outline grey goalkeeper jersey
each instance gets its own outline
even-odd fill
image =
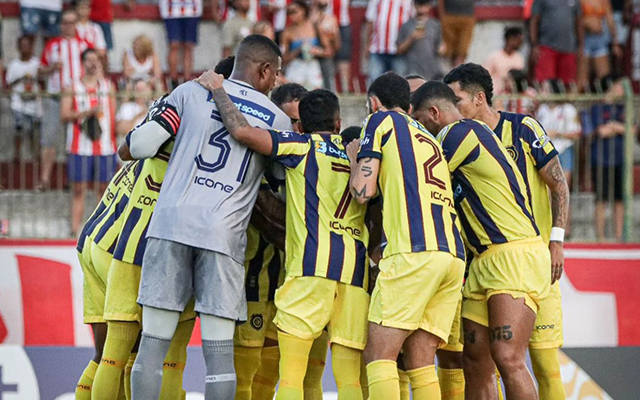
[[[229,256],[240,263],[244,263],[246,243],[246,231],[267,162],[267,159],[235,141],[226,129],[209,91],[194,82],[187,82],[174,90],[165,100],[172,107],[178,118],[169,118],[177,127],[175,134],[175,144],[148,231],[147,237],[170,240],[191,246],[218,252]],[[265,96],[243,82],[228,80],[223,85],[232,100],[251,125],[266,129],[291,129],[290,119]]]

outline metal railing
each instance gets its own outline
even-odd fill
[[[595,158],[600,150],[597,129],[589,128],[590,132],[582,126],[580,135],[573,142],[574,155],[572,176],[570,184],[572,193],[570,239],[576,241],[617,240],[626,241],[640,241],[640,229],[634,228],[640,225],[640,196],[634,193],[634,164],[640,165],[640,148],[636,139],[636,111],[640,106],[640,97],[634,97],[629,84],[624,81],[622,96],[614,98],[604,93],[580,95],[571,94],[553,95],[521,95],[497,96],[496,101],[502,101],[505,108],[515,111],[524,111],[535,116],[542,104],[555,102],[568,103],[577,109],[582,122],[592,117],[594,108],[606,105],[614,106],[623,110],[624,133],[620,135],[622,143],[622,155],[623,161],[618,169],[607,168]],[[20,157],[15,157],[14,150],[15,125],[8,92],[1,92],[0,97],[0,236],[16,238],[71,238],[71,208],[73,191],[67,176],[68,159],[65,149],[66,133],[60,124],[55,143],[57,153],[50,186],[46,188],[41,187],[42,164],[39,149],[33,151],[27,139],[23,139]],[[346,95],[341,97],[343,127],[361,124],[366,115],[364,96]],[[100,183],[97,179],[87,185],[84,218],[88,217],[98,200]],[[620,203],[624,214],[622,236],[616,238],[615,203],[620,213]],[[132,99],[132,93],[121,92],[117,95],[118,107]],[[608,145],[609,159],[616,158],[620,149]],[[605,235],[598,235],[597,222],[605,220]],[[37,128],[34,137],[39,144],[39,133]],[[55,121],[42,121],[40,125],[55,123]]]

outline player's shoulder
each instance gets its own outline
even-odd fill
[[[291,125],[289,117],[281,110],[265,95],[246,83],[236,80],[228,79],[223,82],[225,90],[235,105],[243,114],[252,116],[265,123],[269,128],[280,129],[288,129]]]

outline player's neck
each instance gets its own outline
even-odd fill
[[[407,112],[401,108],[400,107],[396,107],[389,109],[384,107],[380,107],[379,111],[388,112],[390,111],[395,112],[406,114]]]
[[[493,130],[495,130],[499,123],[501,117],[500,113],[493,108],[488,106],[487,105],[484,109],[476,119],[483,121],[486,124]]]

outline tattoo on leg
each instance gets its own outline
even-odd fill
[[[491,344],[496,341],[503,340],[511,340],[513,337],[513,333],[509,324],[504,326],[496,327],[489,329],[490,339]]]
[[[476,342],[476,330],[474,329],[472,330],[465,330],[464,332],[465,344],[475,344]]]

